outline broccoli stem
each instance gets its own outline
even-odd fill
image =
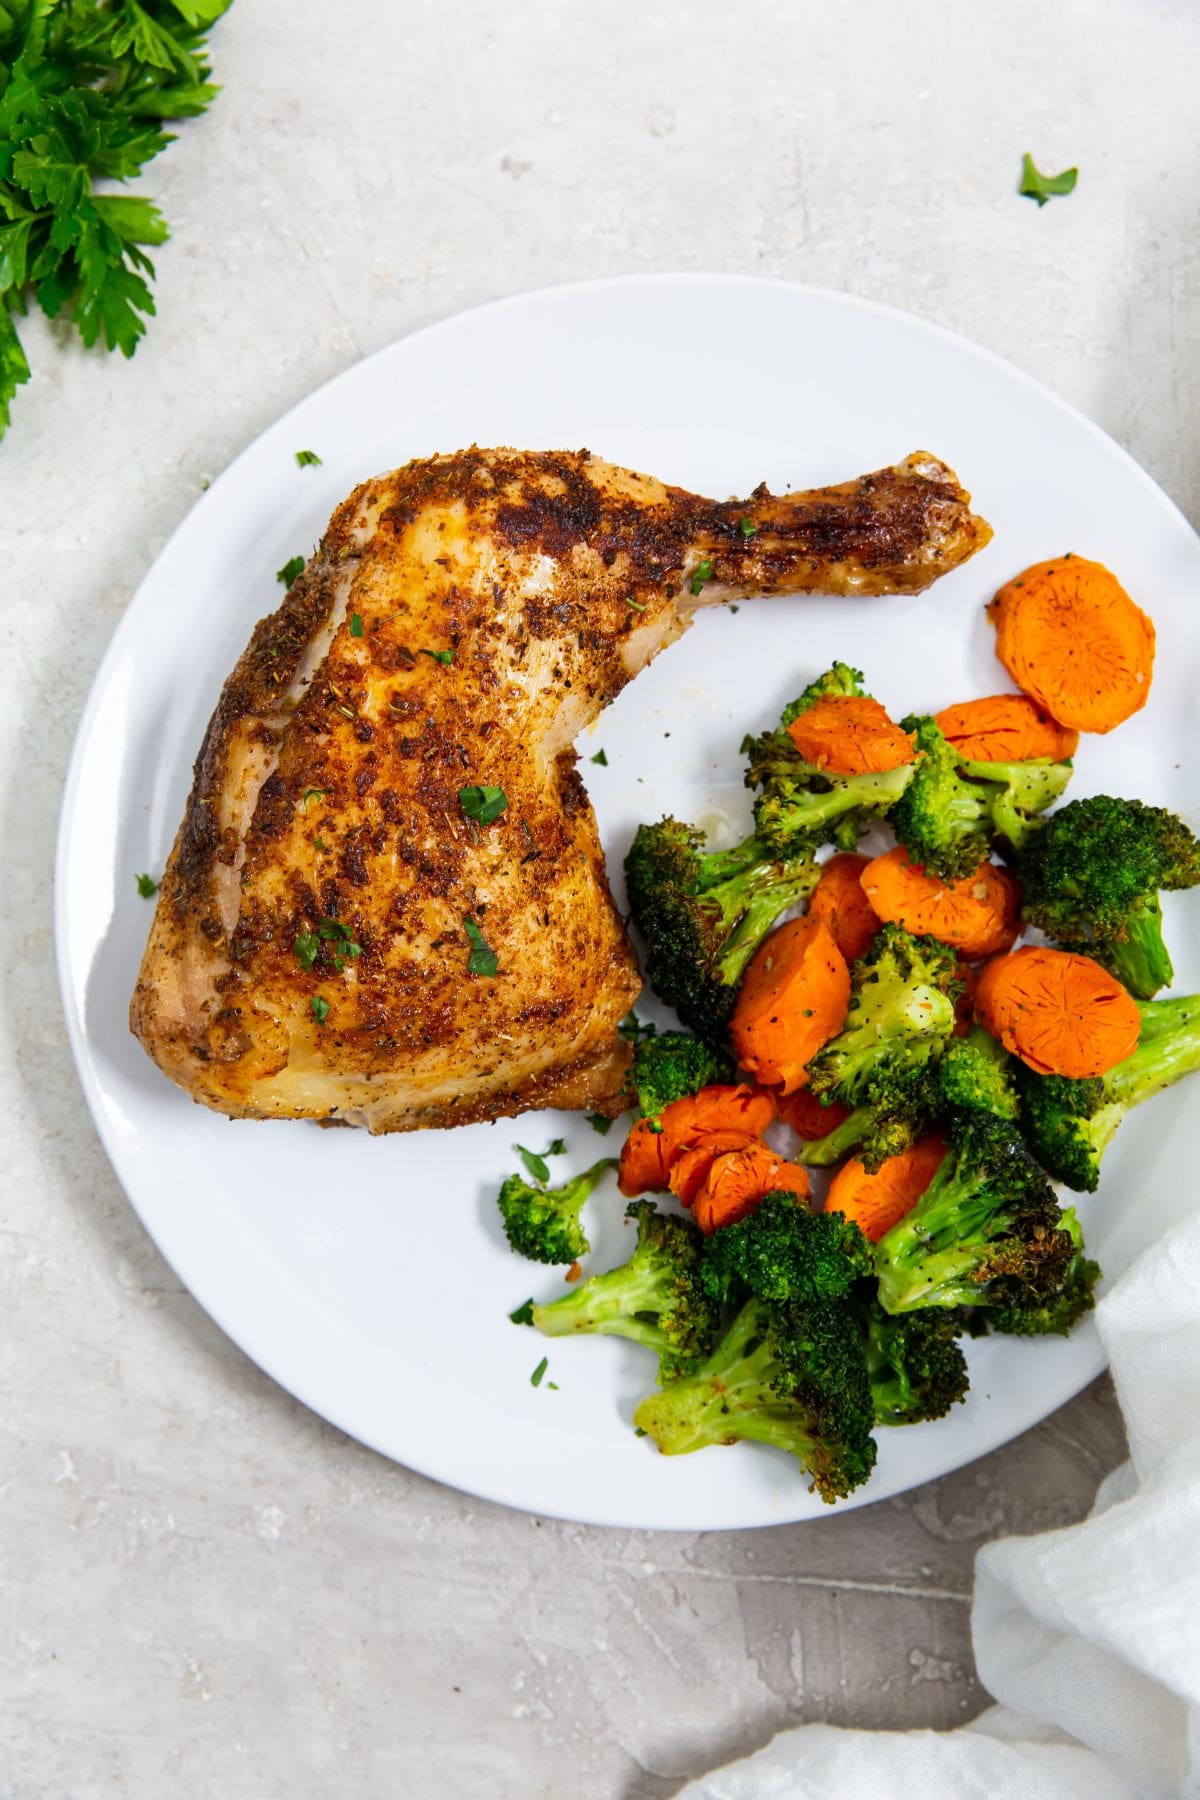
[[[1173,978],[1173,966],[1163,937],[1160,899],[1156,893],[1140,900],[1129,915],[1127,939],[1106,942],[1102,947],[1103,954],[1115,974],[1135,997],[1148,1001],[1163,987],[1169,986]]]
[[[796,1406],[775,1394],[772,1383],[779,1370],[761,1301],[752,1300],[744,1306],[710,1356],[694,1374],[677,1379],[661,1391],[640,1403],[635,1422],[653,1438],[664,1455],[685,1454],[709,1446],[749,1439],[769,1444],[806,1459],[816,1448],[799,1424]]]
[[[1139,1003],[1143,1025],[1136,1050],[1103,1077],[1106,1102],[1126,1110],[1143,1102],[1190,1073],[1200,1070],[1200,997],[1188,996],[1179,998]]]
[[[953,1307],[978,1301],[978,1285],[969,1279],[981,1261],[981,1241],[997,1207],[985,1189],[965,1190],[946,1172],[953,1167],[953,1158],[948,1156],[917,1206],[885,1235],[876,1250],[880,1302],[888,1313],[899,1314],[924,1306]]]
[[[673,1267],[660,1261],[634,1256],[628,1263],[590,1278],[579,1288],[546,1305],[534,1305],[531,1318],[536,1329],[548,1336],[566,1336],[581,1332],[615,1335],[637,1342],[661,1354],[671,1349],[670,1341],[655,1319],[636,1316],[645,1313],[656,1315],[669,1309],[675,1297],[677,1274]]]
[[[804,1166],[820,1168],[831,1167],[840,1161],[845,1153],[858,1147],[870,1126],[874,1114],[872,1107],[864,1106],[853,1110],[843,1122],[822,1138],[802,1142],[792,1156],[792,1160]]]

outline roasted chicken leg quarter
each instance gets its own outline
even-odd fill
[[[709,603],[776,592],[915,593],[974,553],[991,537],[952,472],[928,453],[834,488],[716,503],[581,453],[472,449],[415,463],[362,485],[336,510],[320,546],[275,613],[260,623],[225,686],[199,752],[189,802],[165,873],[131,1011],[132,1028],[162,1070],[197,1100],[232,1117],[340,1120],[379,1132],[480,1121],[547,1106],[617,1112],[629,1053],[616,1028],[641,989],[637,963],[606,883],[604,857],[571,744],[599,711]],[[494,820],[467,817],[460,789],[501,788],[508,805]]]

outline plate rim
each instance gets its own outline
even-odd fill
[[[1127,449],[1092,418],[1020,366],[954,329],[894,305],[852,292],[769,276],[720,271],[666,270],[571,280],[507,294],[438,318],[397,337],[326,378],[254,434],[189,507],[144,570],[92,676],[74,735],[62,791],[55,842],[53,919],[57,978],[71,1056],[92,1122],[117,1181],[138,1220],[189,1295],[243,1355],[300,1404],[393,1463],[466,1495],[526,1512],[604,1528],[651,1530],[747,1530],[836,1516],[910,1492],[922,1482],[853,1495],[838,1505],[795,1519],[755,1516],[711,1526],[653,1524],[606,1506],[603,1517],[579,1507],[535,1505],[504,1490],[505,1481],[449,1477],[421,1454],[399,1456],[358,1424],[347,1424],[336,1409],[317,1404],[277,1367],[275,1355],[246,1347],[253,1334],[229,1321],[223,1302],[200,1290],[175,1265],[121,1175],[107,1113],[98,1091],[84,1020],[75,1006],[68,947],[68,875],[81,775],[87,745],[113,669],[135,631],[144,592],[181,537],[235,479],[259,446],[329,389],[406,346],[430,341],[489,315],[501,315],[569,296],[664,286],[767,290],[807,298],[894,321],[984,361],[1083,428],[1135,476],[1198,549],[1200,536],[1177,503]],[[1063,1392],[1035,1410],[1015,1434],[998,1417],[995,1433],[984,1431],[928,1479],[941,1479],[1031,1430],[1089,1384],[1108,1364],[1094,1322],[1088,1319],[1074,1341],[1091,1350]]]

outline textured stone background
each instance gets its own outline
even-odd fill
[[[814,1526],[732,1535],[658,1537],[550,1524],[472,1502],[380,1461],[291,1402],[222,1338],[167,1271],[124,1202],[83,1112],[60,1023],[50,936],[51,856],[61,777],[86,687],[130,593],[202,484],[293,400],[367,351],[475,301],[563,279],[655,268],[749,269],[881,297],[964,330],[1073,399],[1132,450],[1194,519],[1200,515],[1200,327],[1194,86],[1200,18],[1190,0],[1008,0],[1008,4],[688,0],[515,0],[505,9],[474,0],[240,0],[214,37],[222,99],[150,173],[176,234],[157,258],[159,316],[132,365],[88,354],[41,323],[26,330],[35,373],[0,452],[4,1078],[6,1179],[0,1219],[0,1793],[15,1800],[125,1796],[566,1796],[658,1800],[689,1775],[799,1719],[947,1726],[981,1707],[967,1638],[972,1555],[986,1538],[1076,1518],[1123,1449],[1120,1421],[1103,1382],[1008,1450],[906,1498]],[[1078,192],[1040,212],[1013,192],[1026,147],[1050,170],[1079,162]]]

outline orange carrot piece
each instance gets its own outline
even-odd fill
[[[747,1143],[760,1137],[776,1115],[773,1097],[747,1085],[713,1085],[669,1104],[661,1113],[661,1130],[656,1132],[647,1120],[639,1120],[634,1125],[621,1152],[618,1171],[619,1190],[628,1197],[668,1190],[670,1171],[677,1156],[716,1134],[734,1133]]]
[[[910,1148],[885,1160],[876,1172],[870,1174],[857,1157],[846,1163],[832,1179],[825,1203],[825,1210],[840,1212],[857,1224],[870,1241],[877,1242],[902,1218],[909,1212],[930,1184],[946,1152],[945,1142],[935,1134],[920,1140]]]
[[[862,956],[878,932],[881,922],[871,906],[861,884],[861,877],[871,860],[857,853],[843,852],[835,855],[822,865],[820,877],[810,899],[806,916],[823,920],[848,963]]]
[[[989,963],[980,976],[975,1001],[975,1018],[1010,1051],[1038,1073],[1081,1078],[1099,1076],[1133,1053],[1139,1038],[1141,1019],[1137,1005],[1120,982],[1089,957],[1046,947],[1028,946]]]
[[[1018,686],[1065,726],[1096,733],[1107,733],[1145,705],[1151,683],[1155,649],[1155,626],[1104,565],[1071,555],[1033,566],[1001,588],[987,609],[997,630],[997,656]]]
[[[737,1150],[742,1150],[760,1141],[740,1132],[714,1132],[701,1143],[681,1152],[672,1163],[668,1180],[669,1189],[688,1207],[692,1206],[699,1191],[703,1185],[713,1162],[718,1156]]]
[[[952,882],[940,881],[909,860],[906,850],[898,847],[873,860],[861,879],[864,890],[880,919],[898,924],[914,935],[932,935],[956,949],[966,958],[976,960],[1010,949],[1018,936],[1018,889],[1015,880],[997,865],[985,860],[974,874]]]
[[[807,1081],[806,1064],[826,1042],[842,1028],[850,1000],[849,969],[826,924],[807,915],[780,926],[763,941],[746,969],[730,1024],[730,1040],[738,1063],[763,1084],[780,1086],[786,1095]]]
[[[786,1096],[781,1095],[777,1104],[778,1117],[806,1141],[815,1141],[827,1136],[848,1118],[851,1110],[835,1100],[826,1106],[805,1086]]]
[[[1079,732],[1062,726],[1025,693],[995,695],[950,706],[934,716],[937,724],[957,755],[966,761],[1007,762],[1047,758],[1058,762],[1072,757],[1077,749]]]
[[[755,1143],[743,1149],[730,1151],[715,1158],[693,1203],[693,1217],[706,1234],[746,1217],[754,1211],[766,1193],[778,1190],[789,1191],[806,1200],[811,1192],[807,1172],[800,1166],[788,1162],[763,1143]]]
[[[827,695],[821,698],[785,728],[803,759],[831,773],[854,774],[889,771],[914,760],[914,737],[895,724],[880,703],[869,697]]]

